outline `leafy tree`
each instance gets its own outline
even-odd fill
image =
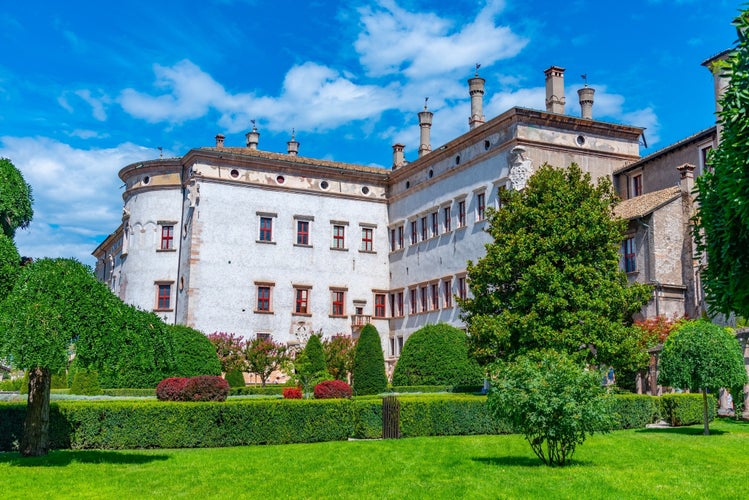
[[[23,267],[11,292],[0,305],[0,357],[9,357],[15,366],[27,370],[29,374],[28,402],[20,451],[23,456],[39,456],[47,453],[49,444],[49,408],[50,386],[52,374],[66,367],[68,362],[68,349],[75,340],[90,331],[111,332],[110,312],[119,301],[104,284],[96,280],[89,268],[72,259],[41,259]]]
[[[208,338],[201,332],[192,328],[181,325],[166,325],[166,329],[170,334],[173,346],[175,366],[172,376],[177,377],[192,377],[204,375],[221,376],[221,365],[216,354],[215,348]]]
[[[736,387],[745,384],[747,380],[742,349],[737,339],[730,329],[716,325],[704,320],[686,321],[666,340],[660,358],[658,379],[661,384],[694,391],[701,390],[703,394],[704,435],[708,435],[709,431],[707,394],[708,390],[716,393],[720,387]]]
[[[505,206],[499,210],[488,210],[489,231],[494,241],[486,246],[486,255],[477,262],[468,262],[468,277],[473,298],[459,301],[468,328],[471,351],[483,366],[498,357],[506,359],[535,350],[550,348],[596,364],[612,365],[619,369],[631,366],[637,357],[637,336],[631,328],[631,318],[650,298],[650,288],[640,284],[628,285],[626,276],[619,268],[619,251],[626,222],[612,217],[612,210],[618,199],[608,179],[603,178],[594,186],[589,175],[573,164],[565,170],[543,165],[529,180],[524,190],[507,193]]]
[[[709,161],[711,167],[697,179],[698,197],[698,211],[695,220],[698,229],[695,233],[699,253],[707,256],[707,266],[702,273],[702,282],[705,290],[710,311],[726,314],[733,312],[749,318],[749,233],[746,229],[749,225],[749,113],[749,37],[749,8],[735,20],[738,34],[737,46],[719,68],[731,80],[720,102],[722,109],[718,114],[718,122],[722,127],[720,144]]]
[[[341,380],[346,381],[352,370],[355,343],[352,337],[347,335],[339,334],[323,341],[323,348],[327,370],[336,380]]]
[[[2,300],[11,290],[20,271],[20,263],[21,259],[12,239],[4,234],[0,233],[0,300]]]
[[[272,339],[256,338],[245,344],[244,354],[247,364],[248,371],[256,374],[260,377],[262,386],[265,387],[268,379],[273,372],[282,369],[288,359],[287,347],[283,344],[274,342]]]
[[[303,351],[299,352],[294,359],[294,378],[301,387],[308,398],[315,385],[331,378],[326,369],[326,367],[323,349],[319,334],[313,334],[309,338]]]
[[[222,371],[226,373],[243,368],[245,362],[243,356],[243,351],[244,343],[241,337],[231,333],[219,332],[215,332],[207,336],[215,348],[221,364]]]
[[[25,181],[19,170],[6,158],[0,158],[0,228],[5,235],[10,238],[14,237],[16,229],[27,227],[33,216],[32,204],[33,200],[31,188]]]
[[[314,334],[310,336],[304,349],[306,359],[310,366],[310,370],[314,373],[322,374],[322,373],[326,372],[326,368],[325,357],[321,340],[321,335],[317,334]]]
[[[422,385],[477,385],[482,383],[483,375],[482,371],[474,359],[469,359],[466,333],[445,323],[437,325],[428,325],[418,330],[408,337],[394,371],[392,381],[393,386]]]
[[[357,395],[379,394],[387,389],[387,378],[385,372],[384,357],[379,334],[373,325],[367,324],[362,329],[355,348],[352,376],[353,380],[353,391]]]
[[[600,378],[596,372],[584,370],[568,356],[551,350],[546,350],[516,357],[514,362],[499,361],[490,368],[492,375],[492,386],[488,399],[488,406],[497,420],[510,424],[515,431],[523,434],[534,452],[547,466],[564,465],[573,455],[577,445],[582,445],[587,436],[596,432],[606,432],[612,425],[606,393],[601,387]]]

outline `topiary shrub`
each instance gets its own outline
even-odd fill
[[[234,370],[226,373],[226,381],[230,387],[243,387],[246,385],[243,373],[241,370]]]
[[[171,377],[163,380],[156,386],[156,396],[158,400],[165,401],[183,401],[183,390],[189,379],[186,377]]]
[[[353,370],[352,374],[353,382],[353,390],[356,395],[378,394],[385,391],[387,386],[387,379],[385,371],[384,357],[379,334],[373,325],[367,324],[362,329],[355,348]]]
[[[52,375],[50,389],[68,389],[67,377],[67,373],[63,370],[59,372]]]
[[[183,325],[167,325],[166,329],[171,334],[173,345],[174,362],[175,366],[173,373],[174,377],[191,377],[203,375],[221,375],[221,364],[216,353],[216,349],[209,339],[201,332]],[[244,385],[244,379],[241,384]]]
[[[182,391],[184,401],[225,401],[229,393],[230,387],[226,380],[217,376],[199,376],[190,378],[185,385]]]
[[[408,337],[394,371],[392,382],[393,387],[402,386],[439,385],[451,386],[464,385],[481,385],[483,378],[483,373],[477,362],[469,358],[468,354],[467,335],[462,331],[449,325],[443,323],[435,325],[428,325],[418,330]]]
[[[83,395],[98,395],[102,394],[102,390],[99,384],[98,375],[97,371],[79,370],[75,375],[72,382],[70,390],[70,394]]]
[[[303,395],[302,390],[297,387],[287,387],[283,389],[282,394],[284,399],[302,399]]]
[[[315,399],[335,399],[350,398],[352,395],[352,388],[346,382],[339,380],[328,380],[330,381],[325,381],[318,384],[314,387],[314,393]]]

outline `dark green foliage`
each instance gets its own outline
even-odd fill
[[[226,380],[231,388],[236,388],[243,387],[246,385],[243,373],[239,370],[233,370],[226,374]]]
[[[666,394],[661,397],[659,401],[660,405],[660,411],[663,419],[673,426],[682,426],[698,424],[703,422],[703,394],[685,394]],[[715,417],[717,403],[715,397],[710,395],[706,398],[708,407],[708,421],[712,421]]]
[[[22,377],[14,380],[6,380],[0,381],[0,391],[19,391],[23,381]]]
[[[182,325],[166,325],[166,331],[171,335],[174,357],[174,370],[172,375],[178,377],[192,377],[202,375],[212,375],[217,376],[221,375],[221,366],[214,346],[202,332]]]
[[[26,228],[32,219],[33,215],[33,200],[31,188],[25,181],[19,170],[6,158],[0,158],[0,229],[4,235],[12,239],[17,228]]]
[[[444,323],[425,326],[408,337],[394,371],[392,381],[393,387],[403,386],[426,385],[480,385],[483,379],[483,372],[476,361],[468,357],[467,337],[463,331]]]
[[[293,378],[297,384],[301,387],[306,397],[310,397],[313,390],[314,386],[323,381],[333,378],[327,371],[322,344],[320,339],[320,335],[314,334],[310,336],[303,351],[297,353],[293,361],[294,371]]]
[[[309,370],[314,373],[321,374],[326,371],[326,363],[320,336],[313,334],[309,338],[304,350],[306,362],[309,363]]]
[[[52,375],[51,385],[51,389],[68,389],[67,374],[64,370],[59,372]]]
[[[362,328],[355,348],[353,370],[353,381],[352,386],[355,395],[379,394],[385,391],[387,386],[387,378],[385,372],[384,357],[379,335],[374,325],[368,324]]]
[[[506,421],[494,418],[487,405],[485,397],[466,395],[436,395],[432,396],[399,396],[401,437],[486,434],[508,433],[511,429]]]
[[[658,380],[660,384],[695,391],[703,391],[703,406],[704,433],[709,435],[707,391],[716,392],[721,387],[734,387],[745,384],[747,380],[742,349],[734,334],[728,329],[711,323],[705,320],[683,322],[667,339],[660,356]]]
[[[634,394],[622,394],[614,396],[611,401],[612,405],[611,410],[614,416],[613,423],[615,429],[620,429],[641,428],[648,424],[656,422],[661,414],[661,407],[659,403],[659,398],[654,396]]]
[[[451,392],[451,387],[443,385],[420,385],[416,386],[406,386],[388,387],[387,390],[388,392],[392,392],[400,394],[407,393],[438,393]]]
[[[70,394],[85,395],[99,395],[103,393],[98,381],[98,373],[95,371],[79,370],[74,377],[70,389]]]
[[[703,269],[701,277],[711,312],[719,312],[727,315],[734,312],[744,317],[749,317],[749,233],[746,229],[749,225],[749,113],[749,9],[742,12],[736,20],[738,39],[737,45],[725,62],[716,62],[718,67],[714,69],[731,79],[720,102],[722,109],[718,114],[718,122],[722,127],[719,147],[708,161],[712,169],[705,171],[696,181],[698,192],[698,212],[695,220],[698,230],[694,232],[699,253],[707,256],[708,265]]]
[[[534,452],[547,466],[564,465],[573,455],[577,445],[582,445],[587,436],[596,432],[605,432],[613,426],[608,400],[600,384],[600,378],[597,373],[584,370],[568,356],[549,350],[515,358],[514,362],[500,362],[495,365],[488,404],[498,421],[510,424],[512,429],[523,434]]]
[[[155,390],[148,388],[102,388],[102,394],[107,396],[118,397],[155,397]]]
[[[231,387],[230,392],[230,396],[249,395],[266,395],[268,396],[281,395],[285,385],[276,384],[275,385],[257,386],[250,385],[241,387]]]
[[[487,210],[492,243],[486,245],[486,256],[468,264],[468,278],[473,297],[459,302],[467,325],[471,351],[483,366],[498,358],[511,360],[514,356],[542,349],[552,349],[597,364],[614,365],[618,370],[632,365],[638,356],[637,336],[631,327],[631,318],[651,296],[650,288],[640,284],[629,285],[626,276],[619,268],[619,251],[626,222],[612,218],[612,210],[618,199],[608,179],[601,179],[595,187],[589,176],[574,164],[566,169],[557,169],[545,164],[532,175],[523,191],[510,191],[501,210]]]
[[[20,271],[20,256],[12,239],[4,234],[0,233],[0,302],[6,297],[12,288]]]

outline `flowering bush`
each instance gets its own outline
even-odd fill
[[[225,401],[229,393],[230,388],[228,382],[224,379],[218,376],[200,376],[190,378],[186,384],[182,392],[185,401]]]
[[[288,387],[284,388],[282,394],[284,399],[302,399],[302,392],[300,388],[296,387]]]
[[[183,377],[173,377],[171,378],[166,378],[159,383],[156,388],[156,395],[158,400],[163,401],[182,401],[182,392],[189,378]]]
[[[317,384],[314,388],[314,395],[316,399],[331,399],[350,398],[352,395],[352,389],[350,385],[343,381],[339,380],[329,380]]]

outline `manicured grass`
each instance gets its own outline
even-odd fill
[[[330,442],[310,444],[203,449],[117,451],[55,451],[40,459],[22,459],[15,453],[0,453],[0,471],[2,498],[379,498],[749,498],[749,482],[745,481],[749,462],[749,424],[725,420],[711,423],[712,436],[701,436],[701,426],[670,429],[630,430],[592,436],[576,453],[571,466],[550,469],[539,462],[521,436],[478,436],[421,438],[381,441]]]

